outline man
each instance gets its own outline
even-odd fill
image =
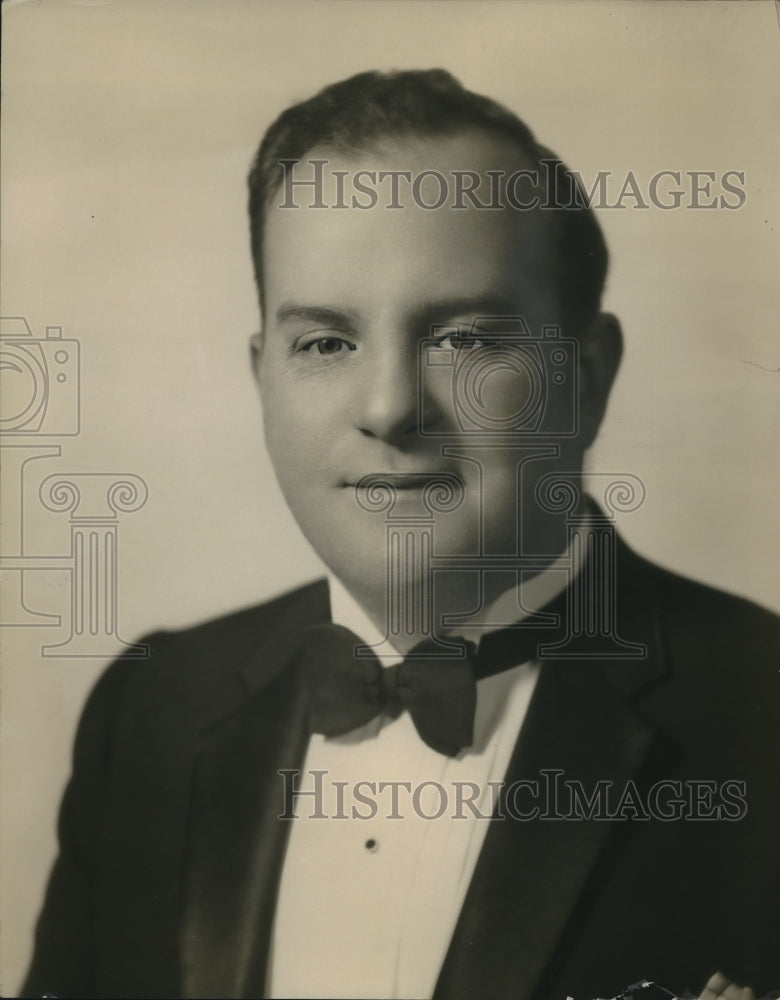
[[[359,75],[283,113],[263,140],[249,180],[252,247],[261,302],[262,330],[251,342],[268,449],[289,507],[332,574],[329,580],[186,632],[152,635],[149,663],[116,662],[100,680],[84,712],[60,823],[61,850],[49,887],[25,992],[104,996],[292,996],[593,997],[647,976],[676,992],[768,990],[778,983],[777,856],[777,619],[749,603],[672,575],[642,560],[615,537],[607,510],[581,496],[582,456],[597,434],[622,351],[619,323],[599,309],[608,258],[600,230],[570,174],[514,115],[439,71]]]

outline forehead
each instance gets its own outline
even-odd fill
[[[511,143],[476,131],[429,139],[406,137],[384,140],[372,148],[348,155],[320,146],[309,152],[287,177],[316,183],[280,187],[267,212],[264,236],[263,265],[266,305],[274,309],[280,302],[305,296],[368,307],[401,296],[411,304],[427,299],[491,294],[522,303],[527,311],[549,310],[553,289],[553,244],[549,214],[539,208],[517,209],[507,204],[506,180],[519,170],[534,172],[534,165]],[[528,204],[537,190],[525,175],[516,188],[517,198]],[[473,187],[477,204],[462,191]],[[327,161],[314,167],[312,160]]]

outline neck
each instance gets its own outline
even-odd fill
[[[539,543],[535,554],[529,553],[497,568],[461,567],[434,569],[425,574],[410,572],[410,565],[393,566],[395,572],[383,577],[383,586],[373,593],[344,580],[344,586],[377,630],[395,650],[404,655],[420,642],[433,636],[442,636],[457,629],[457,620],[466,627],[462,634],[476,639],[475,630],[494,624],[509,624],[524,616],[521,609],[538,610],[547,600],[538,603],[537,598],[552,587],[558,590],[566,581],[568,535],[565,524],[554,542],[549,536],[545,544]],[[549,578],[545,583],[543,576],[546,572]]]

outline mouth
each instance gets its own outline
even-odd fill
[[[450,489],[458,489],[463,487],[463,482],[460,476],[451,472],[442,470],[434,471],[408,472],[401,471],[372,473],[352,480],[345,481],[343,486],[361,491],[375,490],[384,487],[394,491],[413,492],[419,492],[429,488],[438,486]]]

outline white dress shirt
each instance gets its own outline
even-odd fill
[[[270,997],[358,997],[431,998],[489,825],[499,783],[503,781],[538,675],[538,664],[529,661],[478,682],[473,745],[451,758],[434,751],[421,740],[407,711],[393,719],[383,715],[343,737],[311,736],[297,789],[319,793],[297,798],[282,875],[270,951],[267,992]],[[488,610],[482,630],[469,629],[467,636],[475,641],[498,623],[516,622],[547,604],[567,585],[572,573],[568,551],[540,574],[505,593]],[[330,580],[332,621],[349,628],[370,645],[378,644],[384,638],[336,578]]]

